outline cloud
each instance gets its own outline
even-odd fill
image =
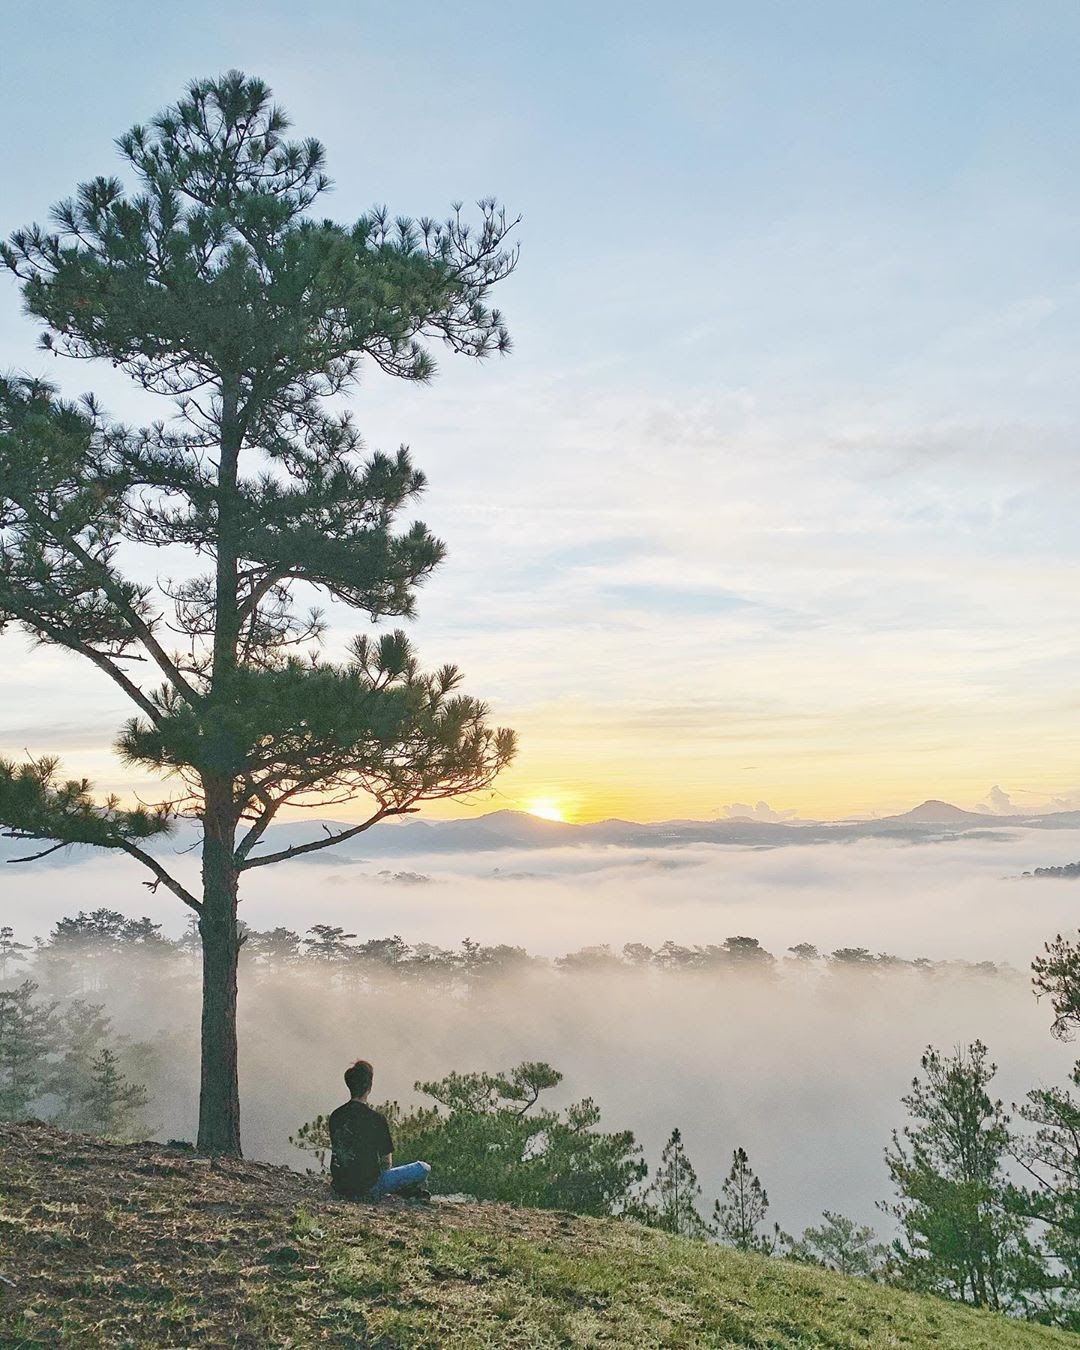
[[[974,810],[987,815],[1008,816],[1073,811],[1080,810],[1080,791],[1067,791],[1063,793],[1050,794],[1029,789],[1015,789],[1007,792],[996,784],[984,798],[974,805]],[[1018,793],[1025,799],[1021,802],[1015,800]]]
[[[1018,826],[995,832],[994,838],[959,838],[932,844],[867,840],[765,849],[696,844],[672,850],[610,846],[394,856],[392,868],[431,877],[433,885],[382,885],[378,875],[386,860],[335,867],[315,862],[258,869],[245,877],[241,917],[257,928],[336,922],[369,938],[399,931],[407,940],[454,944],[467,934],[480,941],[517,943],[550,956],[580,945],[607,942],[720,942],[733,933],[751,933],[777,953],[804,939],[825,950],[844,945],[862,945],[903,955],[1012,961],[1024,967],[1050,933],[1076,928],[1075,902],[1068,887],[1018,878],[1025,870],[1075,861],[1080,855],[1080,830],[1032,830]],[[104,905],[162,920],[178,935],[187,915],[166,893],[147,894],[138,863],[103,856],[65,868],[60,892],[54,868],[8,869],[3,916],[24,940],[46,933],[62,908],[67,911]],[[169,866],[185,884],[198,885],[198,857],[192,853],[169,854]],[[686,865],[675,869],[656,865],[676,860]]]
[[[726,816],[731,819],[749,819],[763,822],[776,823],[794,819],[799,815],[796,810],[792,809],[781,811],[775,811],[766,801],[759,801],[754,806],[744,803],[731,803],[724,806],[723,810]]]
[[[1000,786],[994,785],[985,798],[975,805],[975,810],[985,814],[1002,815],[1023,814],[1023,808],[1015,805],[1009,793],[1005,792]]]

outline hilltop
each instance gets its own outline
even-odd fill
[[[775,1260],[745,1256],[616,1221],[466,1203],[351,1205],[333,1199],[320,1179],[255,1162],[204,1159],[160,1144],[115,1145],[31,1123],[0,1128],[0,1348],[41,1347],[241,1347],[245,1350],[311,1347],[636,1347],[768,1347],[772,1350],[937,1346],[941,1350],[1033,1350],[1080,1345],[1072,1336]]]
[[[947,825],[962,827],[985,827],[989,820],[1005,819],[965,810],[950,803],[934,799],[928,799],[906,813],[885,818],[886,822],[896,825],[907,823],[912,824]]]

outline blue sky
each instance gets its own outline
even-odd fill
[[[339,3],[210,6],[197,1],[174,11],[138,4],[58,5],[6,15],[0,78],[5,231],[39,218],[81,178],[118,169],[111,138],[173,99],[188,78],[237,66],[268,79],[301,132],[324,140],[336,188],[324,210],[346,219],[383,200],[397,211],[432,214],[492,192],[522,214],[522,264],[501,297],[518,344],[512,358],[476,367],[448,359],[431,389],[398,388],[373,373],[357,394],[356,412],[372,446],[408,441],[432,483],[423,514],[450,542],[450,561],[424,594],[417,639],[432,663],[455,659],[523,739],[521,760],[486,807],[553,798],[574,815],[708,815],[737,800],[818,814],[890,809],[929,794],[976,802],[998,781],[1020,801],[1071,800],[1079,787],[1075,620],[1080,242],[1075,82],[1080,10],[1064,3],[552,4],[397,8]],[[54,750],[112,787],[130,786],[107,754],[108,729],[125,712],[109,691],[59,657],[28,657],[21,638],[4,638],[0,750]],[[0,365],[47,373],[71,393],[93,387],[125,418],[149,411],[112,372],[45,360],[7,282],[0,284]]]

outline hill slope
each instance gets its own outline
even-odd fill
[[[322,1182],[265,1164],[204,1160],[154,1144],[119,1146],[32,1124],[0,1127],[0,1275],[1,1347],[252,1347],[586,1347],[817,1347],[936,1347],[940,1350],[1029,1350],[1080,1345],[1080,1339],[777,1261],[742,1256],[621,1223],[486,1205],[349,1205],[331,1198]]]

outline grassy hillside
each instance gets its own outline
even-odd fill
[[[13,1284],[0,1281],[0,1347],[148,1347],[455,1347],[756,1347],[937,1347],[941,1350],[1033,1350],[1080,1345],[1080,1339],[777,1261],[746,1257],[621,1223],[485,1205],[350,1205],[331,1199],[323,1183],[279,1168],[248,1162],[211,1162],[156,1145],[114,1146],[37,1125],[0,1126],[0,1274]]]

